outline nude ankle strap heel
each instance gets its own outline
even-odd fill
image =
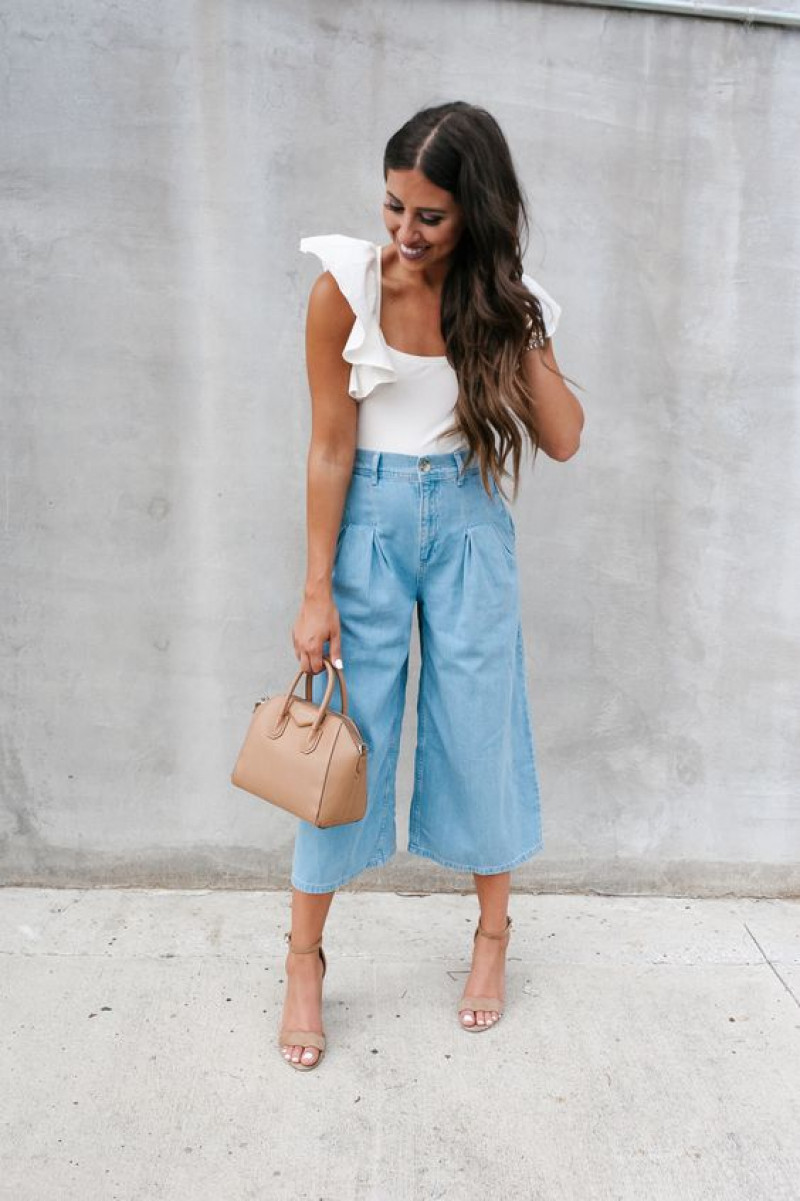
[[[323,978],[326,970],[326,960],[325,953],[322,947],[322,936],[308,947],[302,948],[296,947],[292,945],[292,939],[291,930],[284,933],[284,939],[288,942],[290,952],[296,954],[302,954],[311,953],[318,950],[323,964]]]
[[[490,1011],[496,1011],[501,1017],[504,1010],[504,1002],[500,997],[477,996],[463,995],[460,1001],[457,1012],[460,1027],[470,1032],[474,1032],[486,1030],[497,1024],[500,1019],[480,1025],[476,1022],[471,1025],[465,1025],[460,1016],[465,1010],[475,1011],[479,1010]],[[473,941],[477,939],[479,934],[487,938],[503,941],[507,947],[510,936],[512,921],[511,917],[507,916],[505,928],[501,933],[492,933],[483,929],[479,919],[474,932]]]
[[[509,915],[506,920],[506,925],[503,931],[499,933],[491,933],[483,929],[479,919],[475,930],[474,939],[480,934],[488,938],[507,941],[510,937],[510,931],[512,923],[512,919]]]
[[[293,1030],[282,1028],[278,1036],[278,1043],[281,1049],[285,1046],[292,1046],[315,1047],[321,1052],[313,1064],[296,1063],[290,1059],[284,1059],[291,1067],[297,1070],[307,1071],[315,1069],[323,1058],[326,1047],[326,1035],[315,1031],[299,1030]],[[301,948],[293,946],[291,932],[287,931],[283,936],[289,945],[289,951],[294,954],[306,954],[318,952],[322,962],[322,976],[324,980],[327,968],[327,963],[325,953],[322,947],[322,936],[309,946]]]

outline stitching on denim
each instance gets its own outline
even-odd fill
[[[388,796],[390,788],[396,769],[399,752],[399,733],[397,747],[390,751],[386,761],[386,779],[383,792],[381,820],[376,841],[378,848],[381,846],[388,819]]]
[[[382,866],[394,856],[394,850],[375,860],[371,860],[355,869],[346,873],[335,882],[319,885],[301,881],[293,875],[290,878],[291,884],[299,890],[314,893],[321,893],[335,890],[370,868]]]
[[[427,706],[427,700],[424,688],[424,677],[426,672],[425,659],[425,651],[423,646],[423,659],[418,687],[422,703],[419,708],[417,738],[414,794],[415,802],[413,813],[412,832],[411,837],[413,841],[419,838],[421,819],[422,793],[425,759],[425,713]]]
[[[516,547],[513,541],[509,543],[505,540],[508,536],[503,528],[497,523],[490,520],[485,521],[475,522],[465,528],[468,532],[478,528],[488,528],[493,531],[499,543],[503,549],[516,563]]]
[[[405,469],[397,470],[387,467],[381,467],[378,474],[380,479],[409,480],[416,480],[418,476],[417,469],[411,470]],[[427,475],[427,479],[448,480],[457,482],[459,478],[457,468],[431,468]],[[372,468],[366,465],[355,465],[352,473],[369,478],[373,473]],[[479,468],[469,468],[462,470],[461,477],[462,482],[465,477],[479,474]]]
[[[417,595],[419,594],[424,566],[421,551],[423,539],[423,515],[425,491],[421,483],[417,487],[418,515],[417,518],[417,544],[418,548],[417,565],[415,580],[415,588]]]
[[[434,852],[424,848],[418,843],[409,841],[407,849],[410,853],[433,860],[441,865],[455,870],[480,874],[495,874],[511,869],[543,849],[543,842],[541,838],[536,844],[521,853],[513,859],[500,865],[478,866],[459,864],[446,859]]]
[[[494,522],[486,522],[494,532],[503,547],[513,558],[516,553],[515,541],[507,527],[501,526]]]
[[[525,720],[528,764],[532,766],[538,782],[538,777],[535,764],[535,738],[529,705],[527,671],[524,649],[524,643],[521,618],[518,624],[516,652],[517,668],[516,675],[519,680],[522,693],[522,703]]]

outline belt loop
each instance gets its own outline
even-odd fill
[[[381,456],[381,452],[376,450],[373,454],[371,466],[371,481],[373,485],[377,485],[378,481],[378,469]]]
[[[464,480],[463,471],[463,466],[466,455],[465,451],[457,447],[453,452],[455,458],[456,458],[458,470],[457,477],[457,485],[461,486]]]

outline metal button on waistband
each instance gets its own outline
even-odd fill
[[[419,469],[424,472],[426,472],[430,470],[431,465],[430,460],[426,457],[424,457],[419,460]]]

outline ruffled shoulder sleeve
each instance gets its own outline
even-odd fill
[[[378,385],[395,380],[396,371],[381,334],[379,322],[380,294],[380,246],[369,241],[341,234],[307,236],[300,240],[299,248],[302,252],[315,254],[320,260],[324,269],[331,273],[354,314],[354,323],[342,353],[344,360],[351,364],[348,392],[353,399],[362,400]]]
[[[561,307],[555,299],[531,276],[523,272],[521,279],[523,283],[539,300],[541,304],[545,326],[545,331],[548,338],[552,337],[557,327],[561,313]]]

